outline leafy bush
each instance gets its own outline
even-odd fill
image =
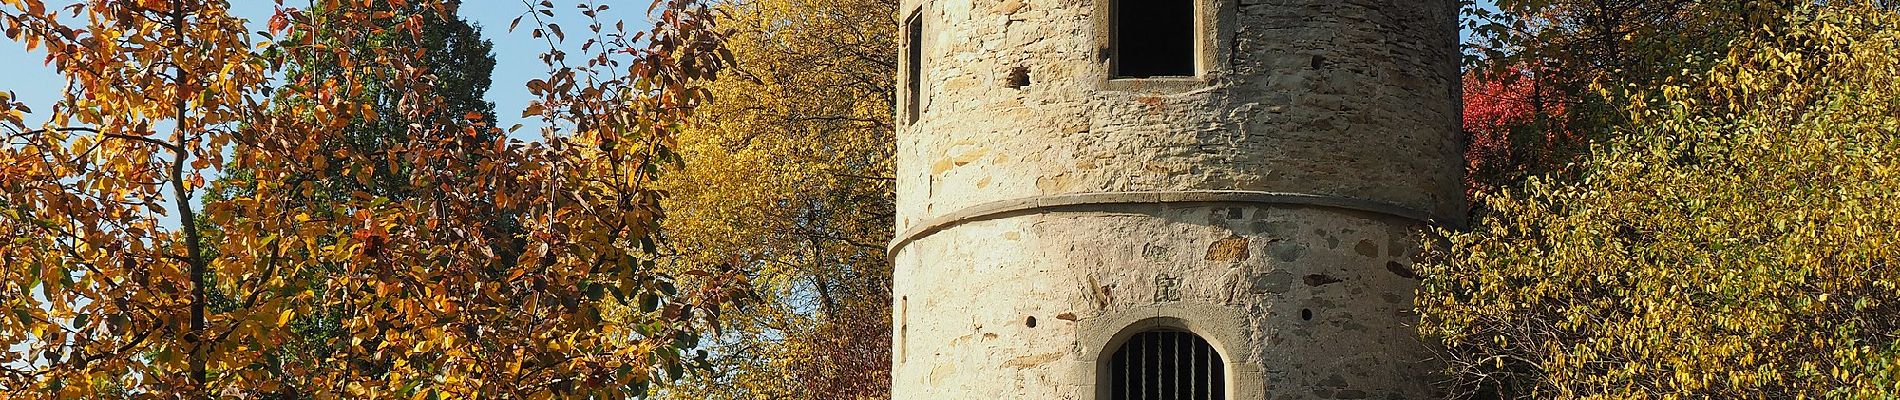
[[[1632,122],[1594,148],[1578,181],[1533,180],[1519,191],[1483,195],[1486,210],[1468,231],[1441,230],[1424,269],[1430,272],[1420,300],[1425,332],[1442,341],[1455,379],[1463,389],[1504,397],[1600,399],[1651,398],[1892,398],[1900,390],[1900,208],[1900,18],[1900,13],[1864,2],[1833,1],[1791,5],[1778,23],[1765,25],[1732,43],[1726,58],[1705,71],[1669,78],[1661,87],[1616,89]]]

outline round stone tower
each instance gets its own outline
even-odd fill
[[[1429,223],[1461,223],[1463,205],[1456,0],[903,0],[897,162],[897,235],[890,247],[895,262],[893,380],[895,399],[1075,399],[1432,399],[1430,355],[1417,337],[1412,302],[1419,279],[1411,268],[1417,230]]]

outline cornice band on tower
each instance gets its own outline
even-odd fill
[[[999,218],[1005,215],[1056,209],[1111,205],[1195,203],[1245,203],[1326,207],[1380,214],[1423,222],[1434,221],[1429,213],[1389,203],[1344,197],[1297,193],[1227,190],[1201,190],[1197,191],[1151,191],[1084,193],[1041,196],[989,202],[971,206],[926,220],[894,237],[886,251],[893,254],[911,241],[966,222]]]

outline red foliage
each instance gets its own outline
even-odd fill
[[[1466,151],[1468,195],[1512,185],[1528,176],[1555,169],[1578,154],[1582,150],[1583,138],[1572,130],[1568,121],[1574,98],[1539,76],[1522,68],[1509,68],[1502,72],[1488,75],[1480,72],[1467,72],[1463,79],[1463,95],[1464,107],[1462,125],[1470,140]]]
[[[889,308],[880,306],[889,304],[888,300],[863,304],[847,304],[832,321],[823,322],[802,339],[812,347],[809,360],[792,365],[791,375],[801,382],[810,398],[853,400],[888,399],[890,395],[891,331]]]

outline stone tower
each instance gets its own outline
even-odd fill
[[[1458,223],[1463,213],[1456,0],[903,0],[897,169],[898,234],[894,240],[893,386],[895,399],[1074,399],[1412,399],[1433,397],[1429,374],[1434,366],[1414,330],[1416,229],[1430,223]]]

